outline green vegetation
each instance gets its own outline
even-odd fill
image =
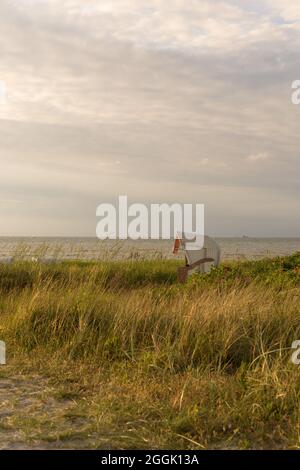
[[[24,439],[78,447],[131,448],[298,448],[300,444],[300,368],[291,363],[291,343],[300,338],[300,252],[290,257],[224,264],[207,276],[193,275],[185,285],[178,284],[176,277],[178,261],[70,262],[48,265],[22,261],[0,267],[0,338],[7,342],[10,366],[0,371],[10,377],[21,372],[35,374],[50,381],[53,397],[58,403],[71,402],[73,407],[62,413],[52,413],[50,423],[43,413],[0,419],[1,426],[18,426],[27,430]]]

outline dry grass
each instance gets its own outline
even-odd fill
[[[207,277],[196,276],[183,286],[176,283],[177,262],[63,263],[51,266],[22,262],[0,268],[0,338],[6,340],[11,364],[11,374],[21,367],[50,378],[55,385],[56,394],[67,399],[75,395],[72,413],[84,420],[79,433],[87,447],[138,448],[298,448],[300,444],[299,398],[300,368],[292,364],[290,347],[293,341],[300,338],[300,278],[299,273],[300,256],[224,266]],[[35,432],[39,427],[36,423],[28,433],[29,439],[51,440],[52,433],[42,426],[42,433]],[[77,430],[75,417],[74,427],[56,440],[66,442]],[[71,443],[80,448],[80,439]],[[59,425],[52,424],[59,436]]]

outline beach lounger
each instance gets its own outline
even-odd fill
[[[198,244],[196,239],[191,243],[191,235],[179,234],[178,235],[174,242],[173,254],[177,254],[179,250],[184,250],[186,265],[178,269],[178,280],[183,283],[187,280],[188,276],[197,273],[205,274],[210,272],[212,267],[217,267],[220,263],[220,249],[217,243],[212,238],[205,236],[201,238],[201,243]]]

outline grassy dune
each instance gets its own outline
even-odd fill
[[[290,348],[294,340],[300,339],[300,253],[291,257],[224,265],[207,276],[194,276],[184,285],[178,284],[176,278],[177,261],[132,261],[113,263],[94,263],[76,262],[51,265],[23,262],[0,266],[0,339],[6,340],[9,357],[9,374],[29,371],[48,378],[61,398],[72,399],[74,422],[66,431],[64,425],[70,418],[62,413],[49,422],[41,415],[31,424],[26,421],[26,439],[61,442],[76,438],[85,442],[87,447],[136,448],[298,448],[300,444],[300,366],[292,365]],[[25,426],[20,417],[19,426]]]

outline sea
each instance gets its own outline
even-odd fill
[[[18,259],[30,259],[35,258],[49,260],[117,260],[140,259],[174,259],[172,252],[173,241],[165,240],[114,241],[110,240],[102,241],[95,238],[74,238],[54,237],[50,238],[40,237],[23,238],[19,237],[0,237],[0,261],[12,257]],[[214,238],[220,246],[223,260],[234,260],[259,259],[277,256],[285,256],[300,251],[300,238],[254,238],[250,237],[236,238],[219,238]],[[184,256],[181,252],[178,257]]]

